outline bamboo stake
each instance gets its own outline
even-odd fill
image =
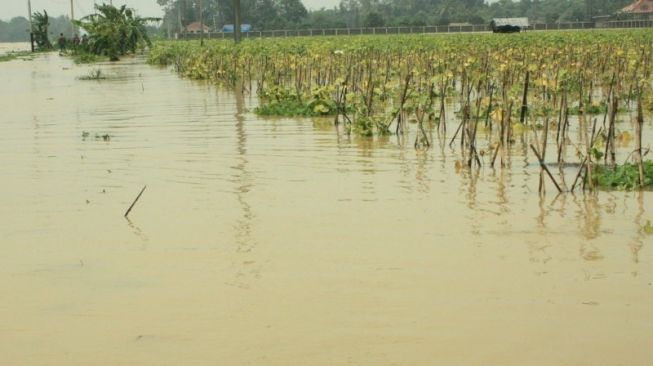
[[[587,165],[586,164],[587,158],[586,156],[582,162],[581,162],[579,171],[578,172],[576,176],[572,185],[571,190],[572,191],[574,190],[579,178],[582,174],[582,172],[586,170]]]
[[[549,170],[546,166],[542,158],[533,144],[530,144],[530,146],[537,158],[541,167],[547,174],[557,189],[559,193],[562,193],[562,190]]]
[[[636,122],[636,137],[638,157],[638,162],[640,182],[640,187],[644,187],[644,174],[643,167],[642,144],[642,132],[644,119],[643,118],[642,104],[641,95],[641,88],[638,92],[637,117]]]
[[[527,71],[525,77],[524,87],[523,92],[522,104],[520,118],[520,123],[525,123],[525,119],[528,108],[527,97],[528,93],[529,79],[529,71]]]
[[[125,217],[127,217],[130,212],[143,193],[147,186],[145,185],[133,202],[125,213],[124,216]]]

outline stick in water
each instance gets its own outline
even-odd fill
[[[147,186],[144,186],[143,188],[130,206],[124,215],[124,217],[127,217],[130,212],[143,193]]]
[[[543,159],[541,155],[539,154],[537,150],[533,144],[530,144],[530,146],[537,158],[541,167],[547,174],[557,189],[559,193],[562,193],[562,190],[549,170],[545,164]],[[543,188],[540,188],[540,193],[542,189]]]

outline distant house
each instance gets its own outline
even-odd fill
[[[639,17],[653,18],[653,1],[649,0],[637,0],[629,5],[621,9],[620,13],[633,15]]]
[[[185,27],[185,31],[189,33],[202,33],[200,32],[209,33],[210,28],[206,25],[202,24],[199,22],[194,22],[189,24]]]
[[[524,17],[517,18],[495,18],[491,21],[490,26],[494,33],[508,33],[519,32],[523,30],[526,30],[529,26],[528,18]]]

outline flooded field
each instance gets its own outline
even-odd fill
[[[4,43],[0,42],[0,55],[4,55],[8,53],[14,52],[25,51],[29,51],[30,49],[30,45],[31,44],[22,42],[10,43]]]
[[[456,169],[459,152],[436,140],[432,150],[415,151],[411,139],[350,137],[335,130],[331,123],[299,119],[261,119],[249,112],[257,100],[202,83],[181,79],[170,70],[151,67],[139,59],[80,67],[52,52],[30,62],[13,61],[0,64],[1,127],[0,286],[0,365],[601,365],[649,365],[653,357],[653,269],[652,238],[644,228],[653,217],[652,192],[555,195],[551,186],[543,199],[538,194],[539,166],[523,141],[515,141],[509,168]],[[144,185],[148,187],[127,219],[122,216]],[[78,80],[94,69],[101,69],[105,80]],[[644,147],[652,144],[648,117]]]

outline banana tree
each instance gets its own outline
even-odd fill
[[[78,26],[86,31],[89,35],[89,40],[86,46],[87,51],[97,55],[104,55],[109,57],[111,61],[118,61],[119,57],[131,53],[135,53],[138,49],[142,49],[146,46],[151,46],[151,42],[147,34],[146,25],[149,22],[159,21],[159,18],[143,18],[134,15],[133,10],[128,8],[124,5],[118,8],[111,5],[104,4],[96,6],[97,13],[86,16],[74,22]]]
[[[46,11],[44,9],[43,13],[38,12],[34,12],[32,16],[32,32],[34,36],[34,40],[36,43],[39,49],[48,49],[53,48],[51,44],[48,37],[49,17]]]

